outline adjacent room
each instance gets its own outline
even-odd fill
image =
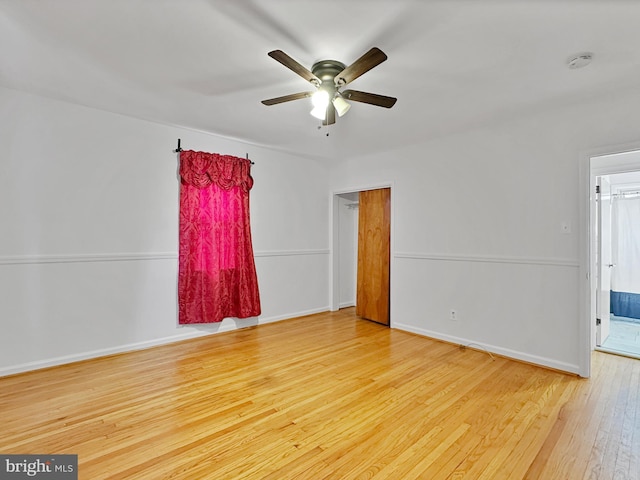
[[[596,332],[596,346],[600,351],[640,358],[640,264],[638,257],[640,250],[640,171],[629,171],[599,176],[597,180],[598,186],[595,229],[597,241],[594,256],[597,267],[598,309]],[[616,156],[618,158],[640,160],[640,152],[632,151]],[[613,168],[614,162],[607,162],[608,167]]]
[[[639,343],[640,285],[636,232],[616,230],[603,250],[602,220],[618,227],[639,203],[640,3],[623,0],[354,1],[226,0],[0,0],[0,419],[0,479],[30,468],[60,468],[69,478],[116,479],[520,479],[640,478],[640,361],[620,343]]]

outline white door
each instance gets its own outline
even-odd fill
[[[598,218],[597,225],[597,270],[598,280],[597,284],[596,309],[597,313],[596,326],[596,345],[601,346],[605,342],[609,335],[610,319],[610,301],[611,281],[612,255],[611,241],[612,237],[611,223],[611,185],[607,177],[603,176],[596,179],[599,186],[599,193],[597,196],[597,214]]]

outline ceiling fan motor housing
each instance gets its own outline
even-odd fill
[[[321,84],[319,87],[326,90],[330,93],[331,99],[335,94],[338,86],[340,86],[339,79],[335,77],[347,67],[344,64],[338,61],[332,60],[323,60],[314,64],[311,70],[313,74],[321,80]]]

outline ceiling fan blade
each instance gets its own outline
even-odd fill
[[[314,92],[302,92],[283,96],[265,100],[262,101],[263,104],[269,106],[290,101],[311,97]]]
[[[337,85],[343,85],[351,82],[360,76],[386,60],[387,56],[378,47],[373,47],[367,52],[353,63],[338,74],[336,76],[334,80]]]
[[[268,55],[288,68],[309,82],[317,86],[320,85],[321,81],[318,77],[306,68],[282,51],[280,50],[275,50],[268,53]]]
[[[336,111],[333,105],[330,103],[327,108],[326,118],[325,119],[322,124],[325,125],[330,125],[335,124],[336,120]]]
[[[397,100],[396,98],[354,90],[346,90],[340,93],[345,99],[353,101],[360,102],[383,107],[387,108],[391,108],[395,104]]]

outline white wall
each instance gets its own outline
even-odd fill
[[[347,191],[351,186],[391,181],[393,185],[394,246],[391,285],[391,323],[394,327],[462,344],[476,343],[489,350],[516,358],[576,373],[584,373],[581,336],[588,319],[581,315],[581,290],[587,283],[580,247],[588,235],[580,205],[582,151],[638,140],[640,96],[637,92],[626,92],[601,101],[513,118],[508,122],[491,124],[474,130],[344,162],[332,171],[331,189]],[[458,321],[449,320],[449,311],[457,310]],[[569,227],[570,233],[563,233],[563,223]]]
[[[580,246],[588,243],[588,222],[579,191],[588,175],[579,176],[586,150],[606,151],[606,146],[638,142],[639,92],[620,92],[605,100],[535,114],[384,153],[344,161],[329,171],[317,162],[205,134],[116,115],[0,88],[0,141],[3,147],[0,177],[0,375],[103,354],[138,348],[250,324],[257,320],[229,321],[210,327],[181,327],[176,324],[177,203],[178,199],[177,160],[173,150],[178,136],[188,148],[253,157],[255,183],[251,198],[252,228],[263,310],[261,323],[329,309],[328,232],[329,192],[357,190],[363,186],[393,183],[391,322],[394,327],[460,343],[477,343],[497,353],[573,372],[582,371],[579,332],[588,319],[579,317],[581,292],[587,283]],[[458,321],[448,320],[450,309],[457,309]],[[562,223],[570,226],[571,234],[562,233]]]
[[[210,135],[157,124],[0,88],[0,142],[2,149],[0,171],[0,375],[177,340],[182,338],[328,310],[328,170],[321,163]],[[180,137],[184,148],[244,156],[247,152],[255,163],[252,170],[255,182],[251,195],[252,232],[262,304],[260,319],[226,320],[219,324],[201,327],[177,326],[176,307],[178,189],[176,143]]]

